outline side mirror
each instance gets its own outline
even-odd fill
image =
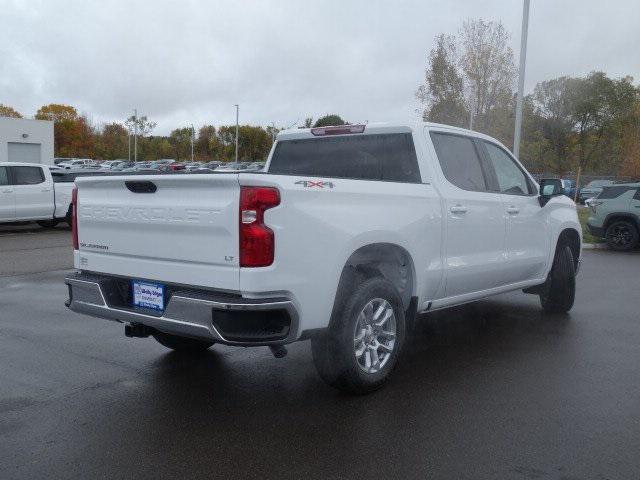
[[[562,183],[560,179],[541,179],[539,185],[540,187],[539,192],[539,203],[543,208],[546,204],[552,197],[562,195],[563,191]]]

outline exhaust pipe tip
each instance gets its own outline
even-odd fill
[[[288,352],[285,346],[281,345],[277,345],[273,346],[269,346],[269,348],[276,359],[277,358],[282,358],[286,356]]]

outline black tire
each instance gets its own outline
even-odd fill
[[[546,283],[543,288],[543,293],[540,294],[540,299],[543,310],[548,313],[566,313],[573,307],[575,296],[575,266],[571,249],[565,245],[559,245],[556,251],[553,264]]]
[[[59,221],[60,220],[54,219],[50,220],[45,220],[37,221],[36,223],[40,226],[44,228],[54,228],[58,225]]]
[[[364,394],[380,388],[387,380],[395,366],[405,340],[405,318],[401,299],[397,291],[391,283],[382,278],[377,277],[366,280],[353,290],[351,294],[342,301],[338,300],[328,329],[322,334],[311,338],[312,354],[316,368],[322,379],[330,385],[343,391],[356,394]],[[362,326],[360,315],[369,304],[382,307],[380,300],[386,301],[393,311],[395,319],[395,337],[391,352],[382,351],[380,357],[377,350],[375,356],[381,366],[379,370],[371,373],[364,371],[365,367],[360,365],[356,355],[355,339],[356,327]],[[362,341],[363,355],[373,362],[372,354]],[[376,339],[387,338],[380,347],[388,348],[392,341],[389,337],[382,335]],[[379,331],[390,327],[379,326]],[[388,307],[380,316],[387,314]],[[376,328],[372,321],[369,326]]]
[[[638,230],[637,229],[633,222],[626,220],[618,220],[611,223],[606,229],[605,236],[607,244],[612,250],[621,251],[627,251],[632,249],[637,245],[639,238]]]
[[[211,347],[215,342],[212,342],[185,337],[173,335],[161,332],[158,332],[152,335],[160,344],[170,349],[181,352],[199,352],[204,351]]]

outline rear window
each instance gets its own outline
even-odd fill
[[[637,190],[637,187],[621,186],[610,186],[608,187],[603,187],[602,192],[598,195],[597,199],[613,199],[618,197],[630,190]]]
[[[13,183],[16,185],[34,185],[42,183],[46,180],[45,179],[42,169],[39,167],[18,166],[16,167],[10,167],[12,171],[13,177]]]
[[[421,183],[415,150],[411,134],[407,133],[389,134],[355,135],[327,138],[329,137],[295,140],[287,140],[279,142],[274,152],[269,169],[269,173],[275,174],[372,180],[412,183]]]
[[[0,167],[0,186],[5,186],[9,184],[8,176],[8,172],[6,167]]]

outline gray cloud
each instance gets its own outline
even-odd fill
[[[124,119],[134,107],[158,122],[158,133],[166,133],[177,125],[234,122],[234,103],[241,103],[241,122],[285,126],[309,116],[337,112],[352,121],[379,121],[415,117],[416,102],[412,94],[422,80],[428,51],[435,35],[441,32],[456,33],[465,18],[500,20],[513,35],[512,46],[518,55],[522,3],[518,1],[462,0],[455,2],[417,0],[388,2],[325,0],[321,2],[279,1],[148,1],[12,1],[2,6],[3,28],[0,32],[0,103],[10,104],[26,115],[33,115],[40,105],[53,102],[68,103],[89,114],[95,123]],[[640,8],[634,0],[616,2],[532,0],[526,88],[530,89],[539,81],[561,75],[581,75],[598,68],[616,76],[640,74],[638,55]]]

